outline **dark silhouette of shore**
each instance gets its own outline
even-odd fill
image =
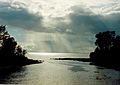
[[[38,60],[29,59],[24,55],[28,52],[24,49],[21,49],[23,48],[19,45],[17,43],[14,37],[10,36],[10,35],[6,29],[5,25],[1,25],[0,28],[0,68],[6,66],[20,66],[32,64],[41,63],[44,61]]]
[[[57,60],[68,60],[79,61],[86,62],[90,62],[90,58],[52,58],[50,59]]]
[[[116,35],[115,31],[107,31],[103,32],[99,32],[98,35],[97,33],[95,37],[97,38],[95,43],[96,47],[93,53],[92,51],[90,54],[90,61],[92,61],[92,63],[96,65],[103,66],[110,68],[112,68],[120,70],[120,58],[119,60],[120,54],[120,36],[118,35]]]

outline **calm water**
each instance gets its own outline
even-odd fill
[[[34,53],[27,55],[30,57],[28,58],[39,59],[45,60],[45,62],[41,64],[37,64],[29,65],[19,68],[13,68],[9,69],[5,68],[6,69],[0,69],[0,83],[3,84],[17,84],[34,85],[120,85],[120,72],[115,70],[103,68],[101,67],[97,67],[93,65],[89,65],[89,62],[85,63],[87,62],[70,61],[68,60],[64,61],[50,60],[50,58],[61,57],[88,57],[88,55],[87,54],[83,54],[61,53],[41,53],[42,54],[37,53],[38,54]]]

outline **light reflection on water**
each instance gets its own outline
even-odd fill
[[[49,60],[49,58],[62,56],[63,57],[67,57],[67,53],[65,56],[61,54],[56,54],[54,55],[52,54],[48,57],[47,58],[48,54],[40,54],[42,55],[36,54],[29,54],[30,56],[28,57],[35,59],[45,59],[45,62],[41,64],[37,64],[29,65],[19,68],[13,69],[0,69],[0,83],[17,84],[40,85],[120,85],[120,72],[110,69],[102,68],[102,69],[93,65],[89,65],[89,62],[84,63],[86,62],[71,61],[67,60],[65,61]],[[70,56],[72,57],[81,57],[77,55],[75,56]],[[70,55],[68,53],[68,58]]]
[[[30,58],[33,58],[34,56],[34,59],[44,59],[57,58],[88,58],[89,57],[89,53],[83,53],[85,54],[77,53],[35,53],[31,52],[33,53],[28,53],[28,55],[26,55]],[[38,56],[39,56],[39,57],[38,58]]]

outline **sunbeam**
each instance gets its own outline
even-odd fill
[[[16,37],[19,42],[20,43],[26,48],[30,51],[49,52],[88,52],[88,50],[92,50],[93,44],[93,38],[92,38],[97,32],[101,31],[110,30],[114,30],[118,32],[119,33],[120,24],[118,23],[120,20],[120,6],[119,0],[113,1],[115,0],[102,0],[98,1],[92,0],[53,0],[46,0],[48,1],[40,0],[28,0],[30,1],[24,0],[19,0],[21,1],[15,0],[0,0],[0,23],[8,25],[9,30],[12,35]],[[19,35],[14,32],[18,32],[19,30]]]

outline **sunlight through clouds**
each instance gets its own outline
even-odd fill
[[[119,32],[120,24],[119,26],[120,14],[120,1],[118,0],[28,0],[0,0],[0,24],[7,24],[11,29],[12,30],[8,29],[11,31],[12,35],[16,37],[21,44],[26,47],[29,51],[50,52],[89,52],[94,46],[94,34],[100,31],[113,30]],[[18,30],[20,34],[15,34],[14,31],[18,32],[16,31]]]

